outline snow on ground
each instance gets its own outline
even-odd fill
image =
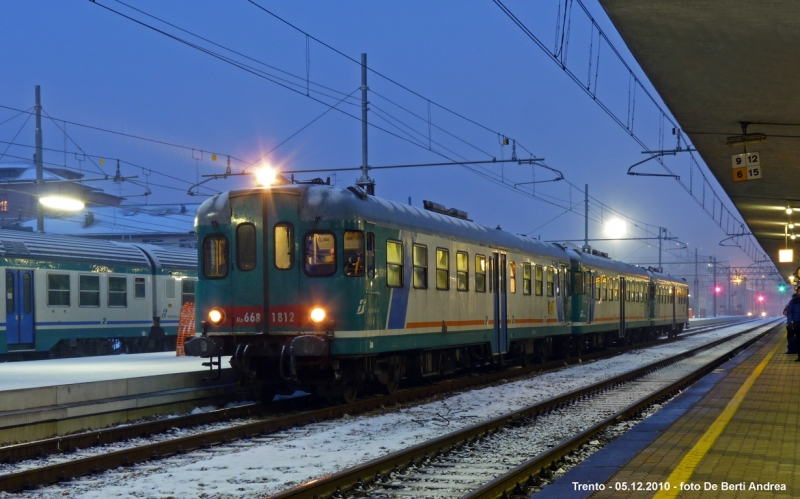
[[[209,370],[202,366],[202,359],[195,357],[177,357],[174,351],[130,355],[117,355],[0,363],[0,391],[62,385],[156,375]],[[227,358],[223,358],[223,365],[227,367]]]
[[[422,405],[324,422],[293,429],[281,434],[234,443],[226,447],[204,450],[140,466],[116,470],[78,480],[71,483],[30,492],[34,496],[49,499],[68,497],[92,498],[253,498],[277,492],[317,477],[341,470],[424,441],[631,370],[637,366],[650,363],[768,321],[762,321],[735,326],[644,350],[637,350],[608,359],[571,367],[526,379],[458,394]]]

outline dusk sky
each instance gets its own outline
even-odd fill
[[[517,157],[534,155],[564,174],[565,181],[536,184],[534,199],[529,184],[514,188],[513,184],[555,178],[549,169],[516,164],[437,167],[373,171],[377,195],[421,207],[423,198],[464,210],[478,223],[549,240],[583,239],[583,185],[588,183],[592,202],[590,237],[606,237],[602,223],[627,216],[628,237],[654,237],[660,225],[693,250],[744,266],[753,263],[739,250],[718,245],[727,236],[673,178],[626,176],[628,167],[644,158],[641,147],[492,1],[284,2],[253,1],[276,16],[245,0],[197,1],[36,0],[4,3],[0,58],[4,76],[0,82],[0,163],[32,157],[35,120],[12,109],[32,110],[35,84],[42,87],[43,109],[53,118],[179,145],[184,148],[125,137],[67,123],[66,158],[64,133],[50,120],[44,121],[45,162],[81,170],[89,176],[114,173],[117,158],[122,161],[122,175],[136,175],[154,191],[148,203],[197,203],[207,198],[186,194],[200,174],[223,173],[230,154],[234,173],[268,162],[284,171],[352,167],[361,165],[360,66],[332,49],[358,61],[367,52],[370,72],[369,161],[372,166],[511,158],[511,146],[500,146],[503,135],[518,142]],[[600,99],[625,117],[630,85],[630,76],[575,1],[568,30],[557,30],[557,19],[563,19],[563,0],[502,2],[550,50],[568,50],[568,67],[597,89]],[[636,96],[635,129],[650,149],[674,149],[670,123],[662,123],[641,90]],[[595,242],[591,245],[629,263],[657,261],[656,242]],[[597,2],[586,0],[585,7],[639,79],[647,81]],[[200,191],[206,194],[252,185],[250,176],[208,182]],[[110,11],[101,5],[237,62],[239,68]],[[300,179],[330,176],[339,187],[351,186],[360,172],[295,174]],[[139,185],[92,184],[113,193],[131,196],[145,192]],[[665,161],[688,183],[688,153]],[[654,161],[639,169],[665,174]],[[76,156],[77,144],[89,157]],[[130,197],[129,202],[145,202],[143,197]]]

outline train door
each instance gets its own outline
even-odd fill
[[[671,300],[672,320],[672,329],[673,333],[677,328],[676,319],[677,294],[677,289],[673,285],[670,289],[671,291],[670,296]]]
[[[263,284],[260,299],[267,314],[267,329],[286,327],[295,329],[305,323],[311,296],[302,296],[300,286],[302,274],[313,272],[317,275],[328,275],[331,269],[341,271],[341,267],[337,265],[337,247],[342,245],[331,232],[323,231],[302,234],[301,228],[296,225],[299,220],[299,194],[295,192],[277,192],[273,190],[266,190],[263,195],[263,216],[265,232],[259,235],[259,241],[263,241],[264,268],[253,277]]]
[[[571,311],[572,307],[571,300],[571,289],[569,268],[565,266],[560,266],[560,285],[561,291],[560,291],[562,302],[562,308],[563,312],[559,318],[559,322],[565,321],[568,322],[571,318]]]
[[[380,292],[379,287],[376,282],[376,269],[375,250],[376,246],[375,233],[375,225],[368,222],[365,223],[366,233],[366,286],[364,302],[365,303],[364,310],[367,330],[375,330],[380,329],[386,325],[380,323],[379,319],[380,297]]]
[[[491,276],[494,292],[493,297],[494,307],[494,330],[493,353],[500,354],[506,353],[507,347],[507,310],[506,277],[506,254],[493,253],[490,264]]]
[[[595,277],[595,272],[587,272],[588,286],[589,292],[587,293],[589,296],[588,310],[589,310],[588,316],[587,323],[591,324],[594,320],[595,310],[595,297],[597,292],[596,287]]]
[[[6,274],[6,309],[7,315],[6,322],[7,344],[11,349],[34,348],[34,303],[33,270],[19,270],[7,269]]]
[[[620,303],[619,312],[620,318],[619,325],[619,338],[625,338],[626,330],[626,309],[627,287],[627,282],[625,276],[619,276],[619,305]]]

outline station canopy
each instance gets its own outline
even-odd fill
[[[785,279],[798,270],[800,244],[800,63],[800,2],[789,0],[758,2],[750,0],[709,0],[687,1],[663,0],[632,1],[628,0],[600,0],[601,4],[646,75],[744,219],[751,232]],[[730,138],[742,135],[748,133],[747,152],[758,152],[760,167],[749,180],[742,180],[743,171],[736,182],[733,155],[745,153],[745,144]],[[786,248],[786,230],[797,234],[797,239],[788,241],[788,248],[795,249],[792,263],[779,263],[779,250]],[[787,206],[795,209],[792,215],[787,214]],[[786,226],[791,222],[797,224],[793,230]]]

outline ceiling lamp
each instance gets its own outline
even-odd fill
[[[788,215],[791,215],[793,213],[793,209],[791,207],[787,207],[786,210],[785,210]]]

